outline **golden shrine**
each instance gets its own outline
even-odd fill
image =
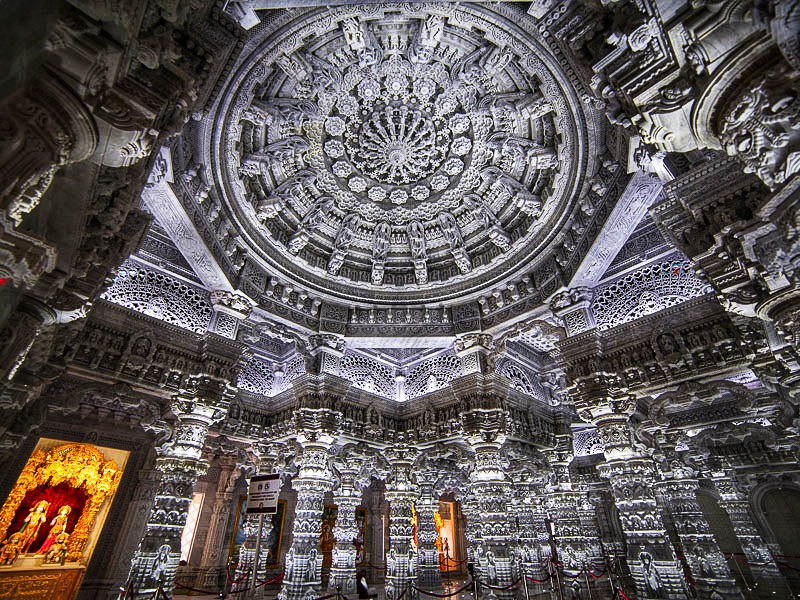
[[[40,448],[33,451],[0,511],[0,530],[3,534],[0,550],[0,598],[28,598],[69,599],[80,583],[91,552],[87,544],[96,522],[98,512],[107,498],[113,497],[123,472],[114,459],[107,460],[102,451],[89,443],[66,443],[49,448]]]

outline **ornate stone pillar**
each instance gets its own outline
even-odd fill
[[[602,571],[606,562],[600,542],[600,530],[595,508],[590,499],[590,491],[582,490],[576,501],[576,508],[579,526],[584,539],[584,566],[588,569],[595,567]],[[583,577],[583,582],[589,585],[595,594],[601,589],[606,587],[605,581],[595,580],[591,577]]]
[[[559,435],[556,448],[547,452],[551,470],[549,480],[546,486],[546,504],[550,518],[554,525],[559,557],[567,570],[576,571],[583,567],[589,555],[589,550],[586,544],[587,540],[582,529],[578,511],[578,507],[582,500],[583,494],[575,489],[571,480],[569,469],[571,458],[571,438],[566,435]]]
[[[438,510],[438,498],[435,498],[433,489],[438,473],[432,469],[424,469],[418,473],[417,479],[419,483],[419,496],[416,503],[418,552],[417,569],[417,584],[421,589],[441,593],[442,581],[439,560],[439,551],[435,544],[437,537],[435,514]]]
[[[606,406],[617,410],[611,410],[595,421],[600,438],[604,441],[606,462],[598,466],[598,471],[610,484],[628,546],[627,560],[631,575],[642,598],[684,598],[683,575],[677,567],[677,559],[667,536],[665,527],[654,495],[655,469],[651,458],[634,449],[631,428],[627,420],[635,405],[632,398],[615,400]]]
[[[156,469],[162,474],[154,504],[148,519],[146,530],[132,561],[131,574],[141,598],[149,598],[160,585],[167,593],[172,589],[175,573],[180,556],[181,533],[185,524],[188,507],[197,478],[206,472],[208,465],[200,458],[209,427],[223,418],[236,390],[224,380],[205,375],[188,377],[181,391],[172,398],[171,409],[177,417],[177,424],[172,442],[156,460]]]
[[[728,515],[743,552],[754,581],[746,581],[750,588],[747,592],[748,597],[765,598],[790,593],[790,588],[774,559],[769,548],[761,536],[754,520],[746,492],[740,489],[731,474],[727,474],[714,480],[720,496],[719,505]],[[733,557],[736,561],[739,557]]]
[[[14,377],[30,351],[36,338],[43,329],[56,323],[58,313],[44,304],[28,297],[21,303],[0,332],[0,390],[6,387]]]
[[[329,591],[336,591],[338,586],[341,586],[341,592],[347,595],[356,593],[356,569],[357,549],[354,543],[358,535],[358,531],[356,519],[356,507],[360,505],[362,493],[362,482],[357,482],[357,476],[362,465],[352,459],[349,455],[345,461],[335,463],[335,468],[339,476],[339,486],[334,495],[334,501],[337,507],[337,517],[333,533],[336,543],[333,552],[329,584]],[[366,553],[366,548],[362,548],[361,552]]]
[[[468,563],[472,564],[474,569],[480,573],[480,564],[478,560],[479,553],[476,549],[481,546],[482,540],[481,533],[481,516],[480,511],[476,497],[470,492],[465,498],[461,508],[465,519],[465,537],[467,544],[467,551]]]
[[[569,385],[568,391],[580,418],[596,426],[599,439],[603,442],[605,461],[597,466],[599,474],[609,482],[627,543],[627,562],[640,598],[684,598],[683,576],[677,567],[677,559],[669,542],[653,490],[655,471],[652,459],[634,444],[632,427],[628,420],[636,408],[636,399],[628,393],[621,378],[614,373],[605,370],[602,338],[597,329],[593,328],[584,332],[575,334],[560,343],[560,359],[565,368]],[[623,587],[631,590],[631,581],[623,580]],[[554,302],[554,310],[559,311],[558,302]],[[563,310],[571,309],[568,304]]]
[[[236,454],[220,457],[220,473],[201,562],[201,569],[205,570],[202,585],[206,587],[216,587],[224,583],[227,556],[224,551],[227,546],[225,534],[236,503],[234,492],[236,485],[245,467],[237,462]]]
[[[517,549],[512,571],[514,576],[519,576],[524,573],[529,576],[533,576],[534,565],[536,561],[536,541],[535,523],[533,513],[533,502],[534,494],[530,485],[515,482],[512,493],[517,502],[511,508],[514,521],[514,527]]]
[[[259,528],[258,523],[259,519],[257,515],[252,514],[245,516],[243,523],[243,531],[245,535],[245,540],[239,550],[236,568],[235,579],[243,581],[238,586],[238,590],[250,586],[250,581],[247,576],[253,572],[257,539]],[[275,472],[275,466],[277,461],[280,446],[276,444],[269,444],[255,443],[250,449],[254,458],[255,465],[251,467],[254,473],[261,474],[267,474]],[[259,563],[257,567],[257,576],[262,579],[266,576],[266,566],[268,558],[264,545],[267,538],[272,533],[266,524],[262,534],[262,547],[259,554]]]
[[[545,504],[553,530],[553,539],[559,560],[567,572],[572,573],[578,572],[600,553],[595,527],[584,528],[578,508],[586,501],[586,495],[575,488],[570,478],[569,466],[572,456],[571,450],[572,444],[570,436],[559,435],[556,448],[547,452],[551,470],[550,478],[546,487]],[[559,577],[562,586],[566,586],[571,582],[563,577]],[[558,581],[554,579],[553,584],[557,585]]]
[[[98,143],[97,125],[84,102],[47,70],[41,68],[26,91],[0,110],[3,149],[0,153],[0,211],[18,226],[24,217],[37,206],[50,185],[57,170],[66,163],[82,161],[92,155]]]
[[[548,517],[544,493],[540,493],[534,501],[531,514],[533,543],[530,560],[530,570],[526,573],[536,579],[542,580],[547,576],[547,572],[544,567],[544,559],[551,554],[550,540],[547,523]]]
[[[412,480],[412,466],[419,452],[401,441],[385,451],[385,455],[392,469],[391,477],[387,484],[386,498],[390,504],[390,519],[389,524],[390,542],[386,562],[386,583],[385,587],[387,600],[394,600],[405,592],[404,598],[416,599],[417,594],[413,587],[414,580],[417,572],[416,561],[412,547],[413,534],[412,511],[418,492]]]
[[[693,472],[681,464],[674,464],[671,468],[671,478],[657,483],[656,487],[665,500],[684,550],[684,554],[691,571],[699,598],[710,598],[713,592],[726,599],[742,599],[742,595],[732,577],[726,561],[711,532],[705,517],[696,498],[698,483],[692,476]]]
[[[506,412],[498,407],[491,410],[469,411],[462,416],[465,437],[475,453],[475,469],[471,475],[470,492],[475,497],[479,511],[479,518],[482,526],[481,541],[475,552],[476,564],[480,562],[482,582],[502,588],[512,583],[512,539],[513,525],[509,519],[509,505],[510,483],[504,469],[504,461],[500,452],[505,440]],[[514,591],[499,591],[494,595],[503,598],[512,596]]]
[[[324,505],[324,494],[335,486],[335,477],[328,464],[328,452],[334,440],[331,434],[336,424],[336,413],[330,411],[300,408],[296,417],[298,430],[297,440],[303,451],[295,458],[299,471],[292,481],[292,486],[298,495],[292,529],[293,541],[285,560],[285,575],[281,595],[287,600],[297,600],[321,595],[321,580],[322,558],[319,542],[322,531],[322,517]]]

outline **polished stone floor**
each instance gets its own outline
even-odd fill
[[[523,600],[546,600],[559,598],[554,590],[546,586],[533,584],[529,584],[527,598],[523,588],[515,590],[514,597]],[[237,593],[230,593],[226,596],[214,595],[191,595],[176,588],[173,598],[192,598],[192,600],[209,600],[222,598],[246,600],[251,600],[247,592]],[[460,589],[467,583],[467,578],[452,578],[449,580],[445,580],[441,591],[436,590],[436,594],[446,593]],[[444,600],[475,600],[474,590],[470,587],[456,595],[449,596]],[[257,600],[274,600],[278,594],[280,588],[276,586],[269,586],[264,593],[256,596]],[[384,584],[370,586],[371,590],[379,595],[377,600],[386,600]],[[417,595],[420,600],[441,600],[437,597],[429,596],[421,593]],[[480,600],[490,600],[489,590],[482,590]],[[357,596],[353,595],[348,596],[343,595],[341,600],[357,600]],[[565,586],[564,595],[565,600],[571,596]],[[335,597],[328,600],[337,600]]]

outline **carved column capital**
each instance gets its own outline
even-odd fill
[[[591,310],[592,292],[590,288],[578,287],[557,292],[550,300],[550,307],[553,312],[564,324],[569,336],[573,336],[596,327],[596,323]]]
[[[214,312],[209,328],[218,334],[231,339],[235,339],[240,322],[244,320],[251,314],[253,307],[252,301],[243,294],[224,290],[216,290],[211,293],[211,300]]]

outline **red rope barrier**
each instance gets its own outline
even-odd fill
[[[548,576],[544,579],[539,580],[532,577],[530,577],[526,575],[525,578],[529,581],[535,583],[542,583],[546,582],[553,577],[549,573]]]
[[[483,582],[479,581],[480,585],[493,590],[500,591],[505,591],[511,589],[517,585],[518,585],[521,580],[521,577],[515,581],[507,586],[503,587],[494,586]]]
[[[458,566],[465,563],[468,559],[469,558],[466,558],[460,561],[455,561],[454,559],[450,558],[446,558],[442,560],[440,560],[440,564],[443,564],[447,566]]]
[[[624,592],[621,588],[617,588],[618,595],[622,597],[623,600],[630,600],[629,598]]]
[[[596,575],[590,571],[586,570],[585,572],[592,577],[592,578],[596,580],[601,578],[606,574],[608,569],[603,569],[599,575]]]
[[[473,585],[472,582],[469,582],[457,590],[450,592],[451,593],[440,594],[422,589],[412,585],[415,590],[425,595],[440,598],[448,598],[459,594]]]
[[[776,561],[776,564],[787,568],[800,573],[800,569],[797,568],[782,561]]]
[[[561,573],[564,577],[572,579],[575,579],[582,575],[584,571],[584,569],[582,569],[573,575],[571,575],[562,570]]]
[[[397,600],[401,600],[408,590],[407,588],[405,589],[404,589],[402,593],[395,599]]]
[[[218,596],[219,592],[212,591],[195,588],[183,585],[177,582],[174,582],[174,586],[178,588],[190,591],[201,593],[207,595],[213,595]]]
[[[280,580],[285,576],[285,572],[282,572],[273,578],[269,580],[263,581],[257,579],[257,581],[259,585],[255,586],[258,587],[268,585],[276,582]]]
[[[226,577],[229,583],[233,585],[236,585],[247,579],[246,578],[251,574],[251,569],[248,569],[240,578],[235,580],[231,578],[230,573],[230,565],[226,565]]]
[[[366,563],[371,567],[375,569],[384,571],[387,570],[386,567],[382,567],[378,566],[375,565],[370,562]]]

